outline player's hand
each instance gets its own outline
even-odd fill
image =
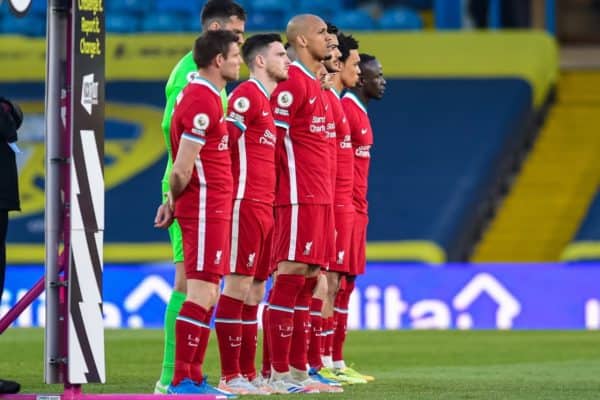
[[[168,202],[162,204],[158,207],[154,222],[154,227],[157,228],[166,229],[172,224],[173,220],[173,212]]]

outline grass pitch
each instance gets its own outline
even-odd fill
[[[573,399],[600,399],[600,332],[570,331],[512,331],[508,332],[488,331],[362,331],[349,333],[346,357],[359,370],[375,376],[378,380],[365,385],[346,386],[343,394],[318,394],[315,398],[324,399]],[[106,336],[107,385],[86,385],[83,391],[105,393],[150,393],[159,375],[162,352],[162,330],[108,330]],[[38,329],[9,329],[0,339],[0,377],[18,380],[23,385],[23,393],[56,393],[62,391],[62,385],[43,385],[43,331]],[[218,376],[218,357],[214,331],[205,363],[205,370],[213,384]]]

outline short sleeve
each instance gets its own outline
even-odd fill
[[[255,119],[258,108],[259,108],[258,101],[250,95],[247,90],[239,89],[234,91],[229,100],[227,119],[228,125],[232,125],[239,129],[241,132],[245,132],[248,126]]]
[[[292,121],[300,106],[305,101],[305,91],[301,80],[289,79],[279,83],[276,88],[271,97],[271,106],[273,113],[276,126],[282,128],[289,129],[290,125],[290,121]]]
[[[192,97],[188,96],[184,96],[179,107],[182,107],[181,120],[181,124],[183,129],[182,138],[205,145],[207,132],[212,126],[219,123],[218,119],[218,110],[215,110],[215,104]]]

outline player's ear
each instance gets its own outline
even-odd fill
[[[259,54],[255,57],[255,65],[262,67],[264,67],[266,64],[266,60],[264,56],[265,55]]]
[[[218,53],[214,61],[218,69],[219,68],[223,65],[224,61],[225,63],[225,58],[223,54],[222,53]]]
[[[222,29],[221,25],[217,20],[213,21],[208,25],[207,30],[218,30]]]
[[[303,35],[298,35],[296,39],[299,46],[303,48],[307,47],[307,38]]]

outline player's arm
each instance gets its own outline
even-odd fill
[[[273,112],[275,123],[278,133],[278,137],[281,137],[289,131],[292,121],[299,107],[305,101],[305,90],[299,83],[292,80],[287,80],[278,84],[271,98],[271,105]]]
[[[169,179],[170,197],[170,201],[172,202],[180,196],[190,181],[196,158],[205,143],[204,139],[184,133],[182,137]]]
[[[248,125],[252,124],[255,117],[256,104],[254,105],[250,98],[244,95],[244,93],[234,92],[230,100],[226,118],[229,136],[231,143],[236,143],[240,137],[247,129]]]
[[[210,109],[211,105],[201,102],[195,98],[185,98],[181,101],[187,104],[181,104],[177,107],[185,107],[181,115],[181,126],[183,131],[169,180],[169,201],[172,206],[174,201],[178,198],[185,189],[190,180],[195,163],[195,159],[206,142],[206,135],[211,125],[216,123],[210,119],[219,114],[214,110]],[[202,104],[200,110],[197,104]]]

